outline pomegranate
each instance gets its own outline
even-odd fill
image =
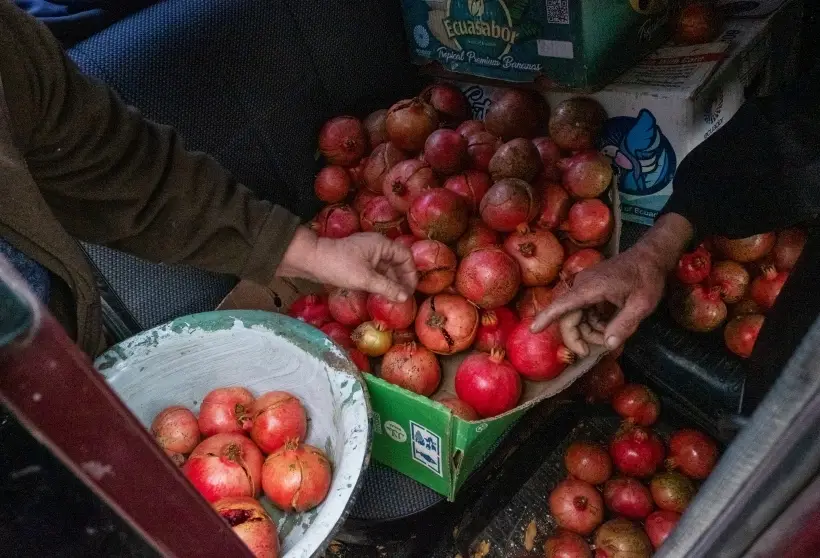
[[[436,110],[439,120],[440,125],[449,128],[454,128],[458,126],[468,118],[470,114],[470,106],[464,94],[456,87],[452,85],[444,83],[438,83],[427,87],[420,93],[419,97],[430,105]]]
[[[567,257],[563,264],[560,276],[564,281],[569,281],[577,274],[584,270],[589,268],[605,259],[602,253],[597,250],[590,248],[583,248]]]
[[[498,233],[491,229],[479,218],[474,217],[469,220],[467,229],[463,235],[459,238],[456,244],[456,253],[461,259],[475,249],[482,247],[487,247],[499,244],[499,237]]]
[[[617,477],[607,481],[603,491],[604,503],[614,514],[635,520],[642,520],[651,513],[654,507],[651,492],[639,481],[629,477]]]
[[[538,333],[530,332],[530,326],[533,321],[532,317],[521,320],[518,326],[511,331],[507,340],[507,354],[510,361],[518,372],[527,379],[535,381],[551,380],[560,375],[568,365],[575,361],[575,354],[564,346],[557,323],[553,323],[544,330]]]
[[[483,418],[496,416],[515,408],[521,396],[522,390],[521,378],[509,362],[505,360],[503,351],[496,350],[489,354],[478,352],[470,355],[462,361],[457,370],[454,382],[456,392],[459,398],[472,407]]]
[[[724,339],[727,348],[735,354],[743,358],[748,358],[752,352],[761,328],[765,320],[764,316],[759,314],[749,314],[745,315],[740,315],[730,320],[724,330]]]
[[[687,330],[698,332],[708,332],[714,330],[725,320],[727,313],[726,306],[720,297],[719,288],[708,288],[701,285],[692,285],[674,292],[670,300],[670,310],[675,321]]]
[[[598,199],[585,199],[574,203],[570,209],[567,220],[560,228],[568,233],[571,240],[583,247],[596,247],[604,245],[610,238],[614,225],[612,211],[605,203]]]
[[[367,203],[360,215],[360,219],[362,230],[366,232],[372,231],[380,233],[390,238],[395,238],[403,234],[406,226],[406,220],[404,215],[393,207],[387,197],[383,196],[377,196]]]
[[[542,171],[544,179],[550,182],[561,182],[562,171],[558,168],[558,163],[561,159],[561,150],[550,137],[539,137],[532,139],[533,143],[538,151],[542,162]]]
[[[402,151],[391,142],[387,142],[379,145],[372,151],[364,168],[362,175],[366,189],[377,194],[382,194],[384,178],[389,171],[397,164],[401,161],[408,159],[407,154]]]
[[[613,173],[610,161],[607,157],[594,150],[586,150],[578,152],[566,159],[562,159],[558,165],[562,172],[562,185],[574,198],[587,199],[596,198],[605,192],[612,181]]]
[[[542,206],[540,215],[537,219],[537,225],[542,228],[549,230],[556,230],[567,218],[572,204],[572,200],[567,192],[560,184],[554,183],[547,183],[542,190]]]
[[[570,476],[596,486],[604,483],[612,476],[612,461],[606,450],[598,444],[580,441],[576,441],[569,445],[564,457],[564,464]]]
[[[469,217],[469,211],[463,198],[449,190],[442,188],[436,188],[424,192],[413,200],[408,211],[408,223],[413,234],[418,238],[436,240],[445,243],[455,242],[466,230]]]
[[[709,284],[719,288],[720,295],[724,302],[729,304],[739,302],[745,295],[750,282],[750,277],[748,271],[739,263],[730,260],[726,260],[715,263],[711,270],[709,277]]]
[[[737,261],[737,262],[746,263],[760,259],[770,253],[776,241],[776,237],[775,233],[771,232],[754,235],[746,238],[736,239],[730,239],[720,236],[716,236],[712,240],[717,249],[725,258]]]
[[[384,329],[374,321],[369,321],[361,324],[352,332],[351,338],[359,350],[367,356],[376,357],[384,355],[392,345],[392,333]]]
[[[546,309],[552,301],[554,297],[553,289],[548,287],[530,287],[523,290],[521,296],[516,304],[516,308],[521,319],[530,318],[534,318],[537,314]]]
[[[611,355],[606,355],[588,372],[583,376],[580,382],[580,391],[585,396],[587,403],[598,403],[609,402],[612,398],[625,384],[625,377],[621,368],[616,359]]]
[[[478,313],[477,308],[460,295],[444,293],[431,296],[422,303],[416,316],[415,327],[416,334],[420,342],[435,353],[444,354],[453,354],[461,351],[469,347],[475,338],[478,322]]]
[[[361,230],[359,217],[357,212],[351,207],[345,204],[336,204],[327,206],[320,211],[315,220],[315,231],[319,237],[334,238],[343,238],[351,235]]]
[[[456,131],[466,138],[475,133],[485,131],[485,127],[483,121],[477,120],[466,120],[457,126]]]
[[[483,310],[481,313],[480,324],[478,328],[474,347],[476,350],[489,353],[495,350],[504,350],[506,345],[506,340],[510,331],[518,324],[518,320],[514,312],[505,307],[500,307],[493,310]]]
[[[492,185],[489,175],[481,171],[473,170],[468,170],[464,172],[450,177],[446,180],[443,186],[465,199],[466,203],[472,211],[476,211],[487,192]]]
[[[797,228],[790,228],[782,231],[777,234],[777,239],[772,251],[773,259],[775,267],[782,271],[791,271],[794,267],[800,256],[807,240],[807,234],[804,230]]]
[[[602,523],[604,516],[604,506],[601,496],[594,486],[581,480],[569,478],[559,482],[549,495],[549,503],[550,511],[559,527],[587,537]]]
[[[488,171],[490,162],[496,152],[502,144],[501,140],[488,132],[480,131],[466,136],[467,144],[467,154],[470,168],[486,172]]]
[[[410,152],[419,152],[423,147],[427,138],[438,126],[439,122],[437,113],[433,107],[419,98],[401,100],[391,106],[386,117],[386,129],[389,140],[400,149]]]
[[[539,153],[531,141],[523,138],[516,138],[500,146],[490,160],[488,169],[492,179],[496,182],[505,178],[517,178],[528,182],[532,181],[541,169],[541,161]]]
[[[778,272],[773,266],[767,266],[762,269],[762,274],[754,279],[751,284],[750,291],[750,296],[760,307],[763,311],[770,310],[774,304],[789,276],[789,272],[783,271]]]
[[[710,274],[711,270],[711,253],[701,248],[699,248],[691,252],[683,254],[678,261],[676,269],[676,276],[678,280],[685,284],[695,284],[700,283],[706,279]]]
[[[564,250],[557,238],[550,232],[546,230],[531,230],[526,224],[522,224],[508,236],[504,243],[504,250],[517,261],[521,271],[521,283],[526,286],[544,286],[549,284],[557,278],[564,259]]]
[[[346,167],[355,166],[365,153],[368,146],[368,142],[363,125],[358,119],[352,116],[340,116],[330,120],[324,124],[319,133],[319,149],[330,165],[340,165]]]
[[[496,182],[489,190],[480,203],[480,213],[483,220],[490,228],[502,232],[512,232],[518,225],[532,221],[538,213],[539,206],[532,187],[525,181],[514,178],[508,178]]]
[[[253,395],[246,389],[241,387],[226,387],[213,390],[206,395],[201,402],[198,423],[202,436],[207,437],[222,433],[242,433],[251,429],[252,423],[250,409],[254,399]]]
[[[455,280],[455,287],[460,294],[481,308],[490,309],[505,305],[513,299],[518,291],[521,280],[519,266],[511,256],[499,248],[495,247],[476,248],[462,259],[458,267]]]
[[[534,138],[542,127],[542,123],[546,114],[544,101],[537,92],[514,89],[508,89],[498,95],[488,109],[484,118],[484,123],[487,131],[507,141],[516,138]]]
[[[434,353],[425,347],[414,343],[407,343],[392,346],[383,357],[380,375],[385,381],[401,387],[414,393],[428,397],[435,392],[441,382],[441,369],[437,358]]]
[[[351,188],[351,177],[347,170],[343,167],[334,165],[330,165],[320,170],[315,179],[314,186],[314,190],[318,199],[327,203],[335,203],[342,202],[347,196]]]
[[[181,470],[185,476],[208,502],[214,502],[222,498],[237,496],[256,497],[260,487],[260,476],[262,464],[262,454],[252,441],[243,435],[235,433],[220,433],[205,439],[195,448]]]
[[[762,311],[758,304],[749,298],[743,298],[743,299],[729,307],[729,315],[730,319],[740,316],[751,314],[760,314]]]
[[[362,372],[371,373],[371,367],[370,362],[368,356],[358,349],[354,347],[355,348],[348,349],[348,355],[351,361],[355,364],[358,369]]]
[[[478,414],[470,405],[453,395],[441,395],[433,399],[450,409],[453,415],[458,417],[466,421],[475,421],[480,420],[480,416]]]
[[[550,136],[559,148],[570,151],[588,150],[594,148],[596,140],[606,119],[606,113],[599,103],[591,98],[583,97],[572,97],[561,102],[554,108],[550,116],[548,126]]]
[[[649,558],[652,554],[652,546],[647,536],[642,529],[629,520],[622,518],[616,518],[605,523],[599,528],[594,537],[595,558]]]
[[[442,128],[433,132],[427,139],[424,145],[424,158],[434,170],[442,174],[449,175],[460,171],[464,166],[467,156],[467,140],[460,134],[454,130]]]
[[[661,509],[682,514],[688,506],[695,495],[696,489],[692,481],[687,477],[679,473],[673,471],[671,472],[664,472],[656,474],[650,481],[650,487],[652,498],[657,506]]]
[[[696,0],[684,5],[678,17],[674,35],[674,41],[679,44],[695,45],[712,42],[717,39],[722,30],[723,18],[715,3],[705,0]]]
[[[674,529],[680,519],[681,514],[664,510],[657,510],[649,515],[644,522],[644,528],[652,545],[656,550],[659,549]]]
[[[393,208],[402,213],[406,213],[413,199],[426,190],[440,186],[429,164],[416,159],[409,159],[397,163],[387,174],[384,178],[383,187],[384,196],[388,199]]]
[[[262,489],[269,500],[277,507],[287,512],[295,512],[300,513],[315,508],[326,498],[331,485],[331,465],[325,454],[317,448],[306,444],[298,444],[291,441],[284,447],[267,457],[262,467]]]
[[[367,309],[372,319],[380,328],[385,330],[402,329],[409,327],[413,323],[417,309],[415,298],[410,297],[403,302],[393,301],[380,294],[370,294],[367,301]]]
[[[353,343],[351,339],[351,330],[347,327],[338,322],[330,322],[320,327],[321,331],[342,348],[348,349],[353,348]]]
[[[555,534],[547,539],[544,545],[544,552],[545,558],[593,558],[592,551],[584,538],[577,534],[569,531],[560,530]]]
[[[328,305],[329,311],[333,319],[345,326],[354,327],[370,319],[366,305],[368,297],[368,293],[362,291],[343,289],[333,289],[328,296]]]
[[[622,417],[628,421],[643,426],[650,426],[657,421],[660,411],[660,401],[656,394],[644,385],[638,384],[628,384],[615,393],[612,399],[612,405],[614,410]]]
[[[717,444],[707,435],[693,429],[681,429],[671,436],[669,442],[669,457],[667,461],[667,466],[672,469],[678,469],[684,474],[694,479],[703,480],[707,478],[716,465],[718,457],[718,451]]]
[[[619,431],[610,444],[610,454],[617,469],[625,475],[642,478],[652,476],[663,461],[665,452],[663,444],[659,437],[652,431],[640,426],[625,424]]]
[[[386,129],[386,121],[387,109],[378,109],[367,116],[364,120],[363,125],[369,141],[370,148],[374,149],[378,146],[388,141]]]
[[[436,294],[443,291],[454,282],[458,261],[455,253],[443,243],[435,240],[420,240],[411,245],[411,250],[418,274],[418,280],[417,291],[426,294]]]
[[[307,427],[307,417],[306,412],[300,400],[289,393],[281,391],[272,391],[262,395],[254,402],[251,409],[253,424],[250,434],[251,438],[264,453],[272,453],[283,446],[288,439],[296,439],[300,440],[305,438]]]
[[[212,505],[216,511],[231,527],[233,531],[245,544],[256,558],[278,558],[280,550],[276,526],[261,504],[256,499],[248,497],[228,497],[217,501]]]
[[[309,324],[317,328],[333,320],[329,308],[327,296],[316,294],[304,295],[293,302],[288,310],[287,315]]]
[[[200,432],[196,417],[189,409],[181,406],[171,406],[160,412],[152,422],[151,431],[158,444],[162,448],[177,462],[184,461],[183,455],[191,452],[200,441]],[[171,454],[178,454],[177,457]]]
[[[351,205],[353,209],[356,213],[358,224],[358,216],[363,210],[367,203],[381,194],[381,192],[378,194],[374,193],[367,189],[364,188],[358,191]]]

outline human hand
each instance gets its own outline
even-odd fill
[[[358,233],[342,239],[320,238],[307,229],[299,229],[284,256],[276,275],[282,277],[299,277],[323,284],[330,284],[337,287],[380,294],[390,299],[402,302],[413,295],[418,281],[413,256],[408,248],[377,233]]]

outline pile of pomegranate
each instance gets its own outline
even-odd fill
[[[609,159],[593,148],[607,115],[596,101],[582,97],[567,99],[550,112],[544,99],[532,92],[514,89],[498,92],[483,121],[469,120],[469,105],[460,90],[444,83],[427,87],[418,97],[397,102],[387,110],[379,110],[360,120],[352,116],[333,117],[319,132],[319,148],[327,164],[316,177],[315,194],[327,204],[310,224],[319,236],[339,238],[361,231],[375,231],[410,247],[420,276],[416,296],[402,304],[361,292],[339,290],[302,297],[287,313],[321,329],[347,351],[365,373],[373,369],[371,358],[381,358],[380,377],[422,396],[435,395],[441,380],[440,356],[474,350],[457,369],[454,394],[438,394],[435,398],[466,420],[495,416],[515,408],[520,398],[523,380],[540,381],[556,378],[575,357],[564,346],[557,325],[540,334],[529,333],[529,321],[550,302],[555,287],[568,285],[576,273],[603,260],[601,249],[611,237],[615,220],[606,196],[613,174]]]
[[[751,354],[764,321],[766,312],[771,309],[805,245],[807,234],[803,228],[789,228],[776,233],[770,232],[739,239],[730,239],[718,236],[708,239],[691,252],[684,254],[678,262],[673,289],[669,301],[670,312],[677,323],[690,331],[707,332],[714,330],[728,320],[724,330],[725,345],[730,351],[743,358],[748,358]]]
[[[627,383],[616,359],[609,354],[583,378],[580,389],[589,402],[608,403],[625,420],[607,447],[598,443],[580,440],[572,442],[564,453],[564,463],[568,476],[554,487],[549,496],[549,510],[560,530],[546,541],[545,552],[547,558],[580,557],[595,558],[646,558],[662,545],[695,495],[699,484],[708,477],[718,461],[718,447],[714,440],[698,430],[686,428],[673,431],[666,441],[651,428],[657,421],[661,409],[658,397],[645,385]],[[592,537],[591,546],[586,537]]]
[[[322,450],[302,442],[307,432],[307,413],[301,401],[294,395],[281,391],[271,391],[256,397],[244,387],[223,387],[209,392],[201,402],[199,417],[183,406],[173,406],[165,409],[156,416],[151,426],[151,431],[157,443],[182,470],[187,479],[229,524],[257,558],[278,558],[279,544],[276,526],[258,500],[262,492],[274,506],[286,512],[302,512],[315,508],[325,499],[330,488],[332,476],[331,464]]]

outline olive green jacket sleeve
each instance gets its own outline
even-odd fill
[[[212,271],[232,274],[264,283],[272,279],[285,250],[299,224],[298,218],[283,208],[258,199],[208,155],[187,151],[173,128],[154,123],[126,104],[106,85],[82,74],[64,53],[48,30],[7,1],[0,1],[0,71],[11,116],[13,137],[45,199],[64,228],[76,238],[126,251],[152,261],[188,264]]]

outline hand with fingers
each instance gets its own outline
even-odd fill
[[[676,214],[667,214],[660,218],[654,227],[630,249],[581,272],[573,278],[571,287],[553,300],[549,307],[537,316],[531,326],[533,331],[539,331],[558,320],[564,343],[572,351],[582,357],[589,354],[589,343],[605,345],[609,350],[616,349],[635,332],[641,321],[652,313],[662,297],[667,275],[673,269],[692,237],[692,227],[686,219]]]

